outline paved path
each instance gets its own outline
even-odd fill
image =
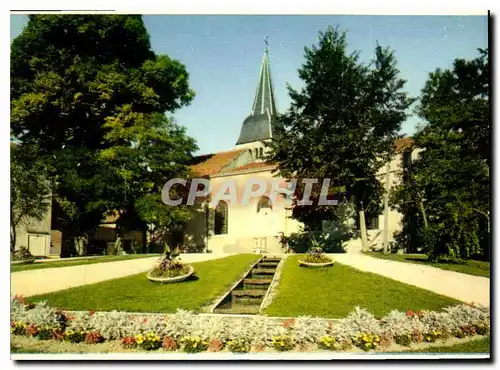
[[[411,285],[415,286],[468,303],[472,302],[484,305],[489,306],[490,302],[490,279],[483,277],[470,275],[441,269],[424,265],[380,259],[364,255],[360,253],[347,253],[343,254],[329,254],[334,260],[362,271],[371,272]],[[376,289],[383,289],[383,287],[376,287]]]
[[[25,297],[53,292],[79,286],[127,276],[145,272],[153,267],[158,260],[158,256],[148,258],[144,258],[121,261],[103,262],[99,263],[55,268],[39,269],[28,270],[15,272],[11,274],[11,295],[19,294]],[[190,263],[220,258],[230,255],[229,254],[203,253],[194,253],[192,254],[181,254],[182,261]]]

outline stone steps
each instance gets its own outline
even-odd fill
[[[267,290],[267,289],[272,281],[272,279],[265,279],[245,278],[243,282],[243,288],[246,289],[263,289]]]
[[[230,314],[258,314],[260,307],[270,285],[279,263],[281,259],[277,257],[263,257],[252,269],[242,281],[243,284],[239,284],[237,288],[233,289],[230,294],[219,307],[214,309],[213,313]]]
[[[262,297],[265,295],[266,291],[262,289],[243,289],[241,290],[233,290],[231,294],[232,294],[233,297]]]
[[[242,305],[234,304],[229,308],[218,308],[214,310],[214,313],[225,314],[258,314],[260,309],[260,304],[254,305]]]

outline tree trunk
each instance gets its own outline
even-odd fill
[[[62,230],[61,247],[61,257],[72,257],[77,255],[75,239],[76,238],[74,234],[74,233],[69,230]]]
[[[365,218],[364,209],[362,206],[359,212],[359,219],[361,235],[362,247],[362,251],[364,252],[368,251],[367,235],[366,230]]]
[[[427,217],[426,219],[426,214],[423,202],[421,199],[419,203],[422,215],[424,224],[424,227],[427,228],[428,226]]]
[[[114,246],[114,254],[119,255],[121,255],[123,250],[122,241],[122,235],[120,234],[118,234]]]
[[[383,238],[383,242],[384,254],[388,253],[389,235],[389,224],[388,220],[389,214],[389,202],[390,180],[390,161],[386,165],[386,176],[385,183],[384,206],[384,223]]]
[[[141,249],[142,253],[146,253],[147,237],[147,230],[145,227],[142,231],[142,247]]]
[[[75,248],[76,253],[78,256],[82,256],[86,255],[87,251],[87,246],[88,242],[86,237],[84,236],[79,236],[74,238]]]
[[[15,249],[17,235],[16,230],[16,225],[12,216],[12,213],[11,216],[11,228],[10,232],[11,242],[10,249],[11,253],[14,253]]]

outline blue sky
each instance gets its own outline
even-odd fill
[[[297,89],[301,84],[296,72],[303,62],[304,47],[316,44],[318,32],[325,29],[328,25],[337,26],[348,32],[348,43],[351,51],[359,50],[362,61],[368,62],[371,58],[377,41],[383,46],[389,46],[394,50],[402,77],[407,80],[406,89],[412,96],[417,97],[429,74],[437,68],[450,68],[455,58],[474,58],[477,54],[477,48],[486,48],[488,43],[487,16],[354,16],[332,15],[310,16],[252,16],[158,15],[145,15],[144,21],[150,35],[153,49],[157,54],[167,54],[185,64],[190,75],[190,84],[197,94],[191,105],[176,112],[174,116],[178,122],[187,128],[188,134],[196,139],[199,147],[198,153],[208,153],[232,149],[238,137],[241,125],[251,109],[264,49],[264,37],[268,34],[270,64],[276,96],[278,111],[283,112],[288,108],[290,102],[286,87],[287,82]],[[17,36],[27,22],[27,16],[11,16],[11,40]],[[402,125],[402,133],[411,135],[419,121],[418,117],[411,117]]]

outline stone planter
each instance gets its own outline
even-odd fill
[[[189,266],[189,271],[187,274],[175,277],[169,278],[155,277],[151,276],[151,271],[153,270],[147,272],[147,278],[151,281],[161,283],[174,283],[183,281],[190,277],[194,272],[194,268],[191,266]]]
[[[299,261],[299,265],[305,267],[317,268],[333,266],[334,262],[333,260],[329,262],[321,263],[312,263],[300,260]]]

